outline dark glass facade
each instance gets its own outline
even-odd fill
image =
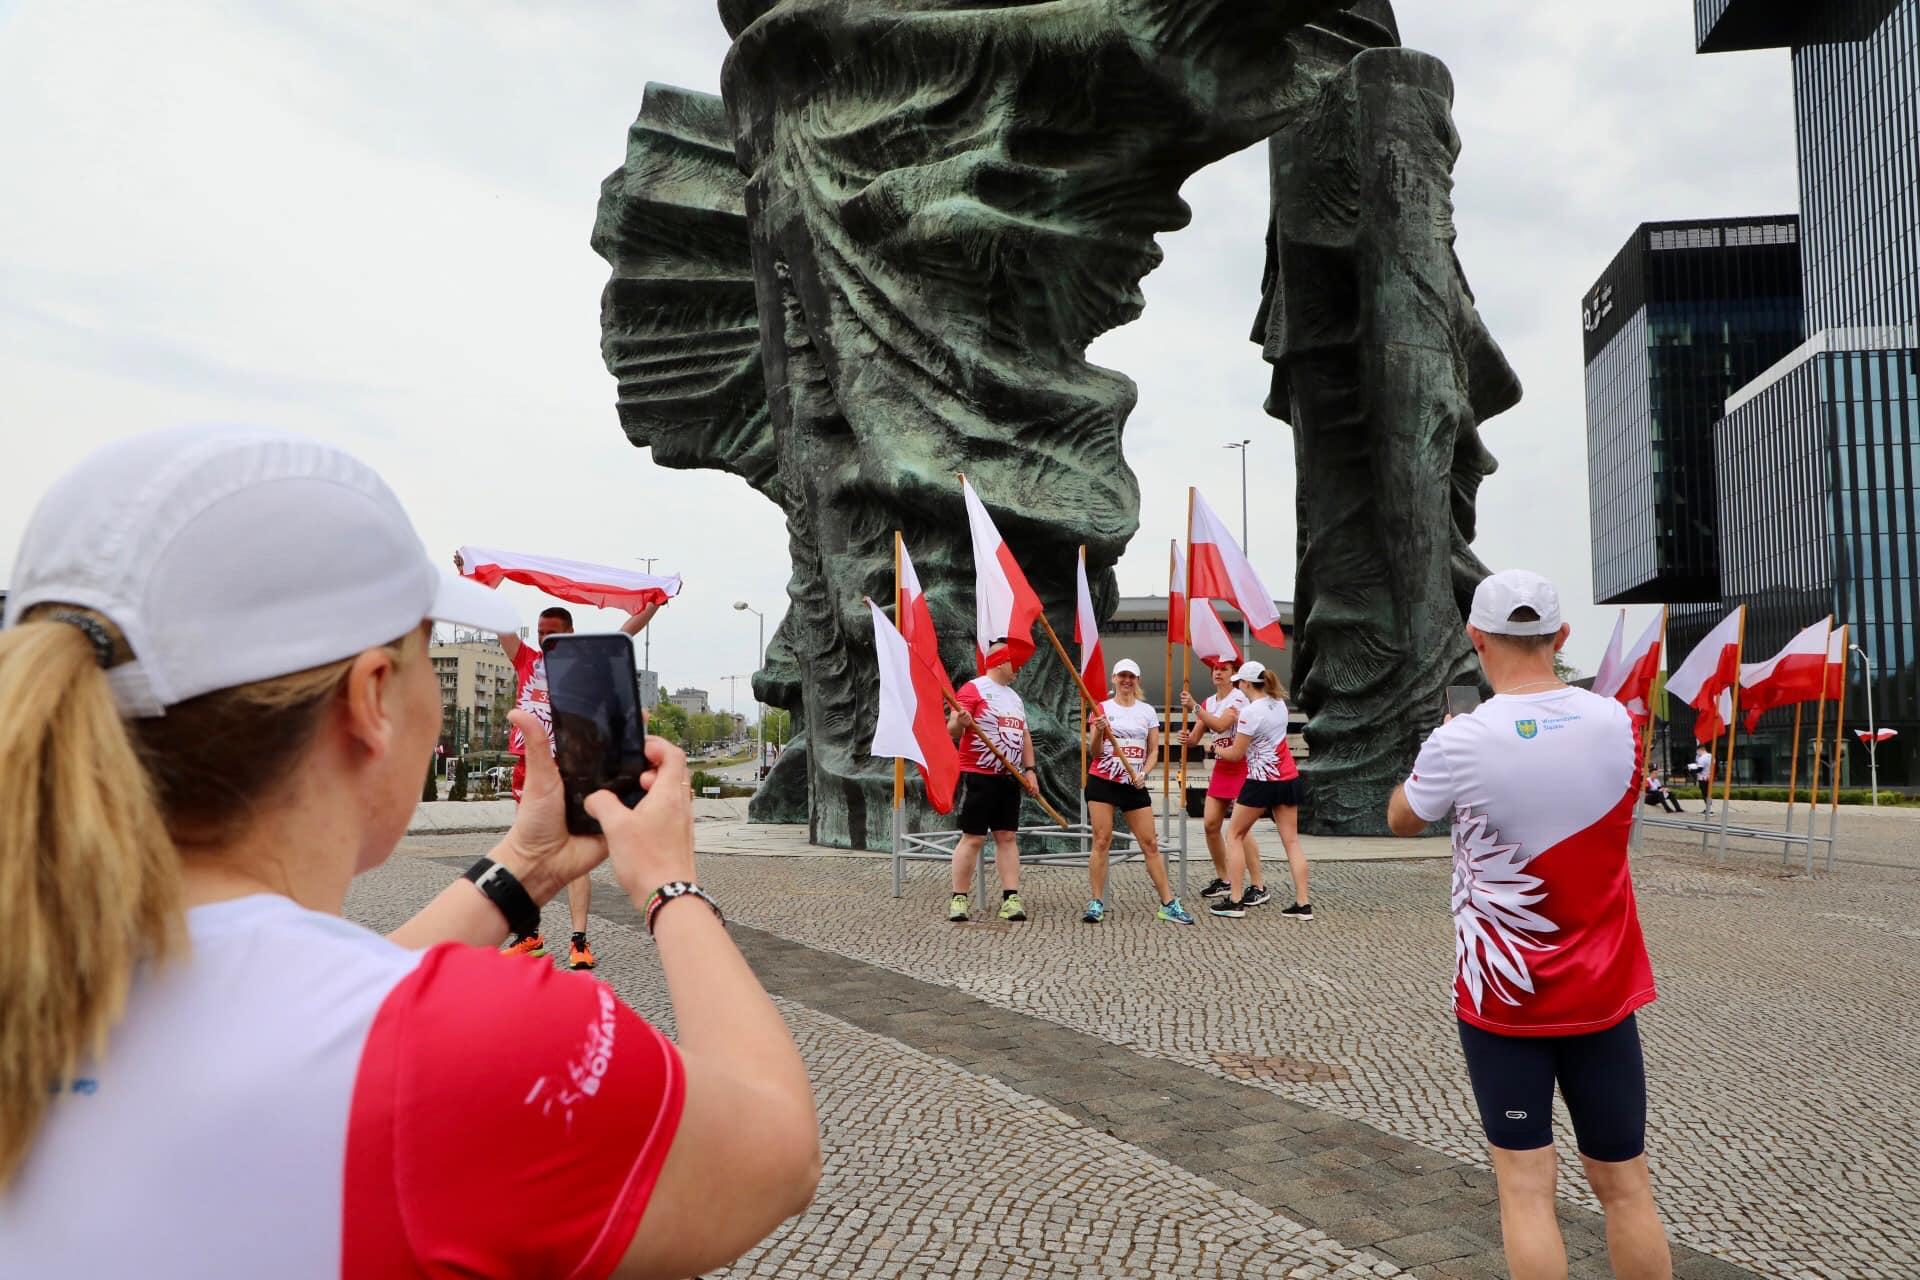
[[[1586,383],[1591,525],[1596,600],[1605,603],[1712,601],[1720,597],[1720,563],[1713,430],[1729,394],[1789,354],[1803,339],[1797,223],[1786,217],[1642,225],[1586,297],[1582,308],[1587,361]]]

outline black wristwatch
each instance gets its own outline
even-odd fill
[[[464,873],[464,878],[470,881],[500,910],[513,934],[522,937],[537,935],[540,930],[540,909],[514,874],[504,866],[484,855]]]

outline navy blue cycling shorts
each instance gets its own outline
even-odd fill
[[[1579,1151],[1593,1161],[1622,1162],[1644,1154],[1647,1085],[1636,1018],[1631,1016],[1601,1032],[1559,1037],[1524,1037],[1495,1034],[1459,1019],[1459,1032],[1486,1138],[1493,1147],[1511,1150],[1534,1150],[1552,1144],[1552,1101],[1556,1080],[1571,1117]]]

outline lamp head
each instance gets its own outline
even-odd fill
[[[748,606],[745,601],[735,601],[732,607],[737,611],[747,610]]]

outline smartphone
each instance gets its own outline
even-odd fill
[[[1450,716],[1460,716],[1470,714],[1483,702],[1478,686],[1470,685],[1451,685],[1446,688],[1445,701],[1445,713]]]
[[[600,834],[601,826],[584,809],[585,798],[597,790],[609,790],[631,809],[645,794],[639,778],[649,765],[644,752],[646,734],[631,637],[621,632],[604,634],[567,634],[551,636],[542,642],[557,766],[564,785],[567,830],[577,834]]]

